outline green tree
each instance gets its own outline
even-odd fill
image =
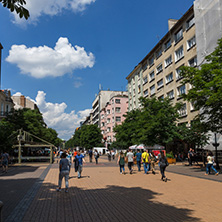
[[[97,125],[85,125],[81,127],[80,143],[81,147],[83,147],[87,149],[89,149],[100,145],[103,137],[102,136],[101,131]]]
[[[178,111],[182,105],[180,104],[172,105],[170,99],[166,98],[159,100],[155,98],[141,98],[140,100],[142,105],[141,114],[138,123],[139,128],[137,128],[137,133],[140,138],[140,143],[147,145],[151,145],[158,144],[165,145],[172,141],[175,137],[179,137],[177,129],[176,121],[178,120],[179,116]]]
[[[11,12],[15,12],[14,11],[18,14],[20,18],[24,17],[27,20],[30,16],[29,11],[24,7],[22,6],[26,4],[26,1],[24,0],[0,0],[1,4],[2,2],[3,7],[7,7]]]
[[[61,139],[58,138],[58,134],[55,130],[51,128],[47,128],[47,126],[44,121],[42,115],[39,111],[35,110],[27,109],[21,109],[17,110],[13,110],[8,114],[6,118],[1,121],[0,122],[0,140],[2,147],[5,147],[10,148],[15,141],[10,140],[13,138],[17,139],[18,129],[22,129],[36,136],[53,144],[57,146],[61,143]],[[15,135],[11,138],[10,135]]]
[[[209,130],[222,133],[222,38],[218,40],[218,45],[213,53],[206,57],[207,63],[201,65],[201,69],[190,67],[185,67],[181,68],[181,74],[183,78],[183,83],[188,83],[192,85],[192,88],[188,92],[188,93],[183,95],[183,99],[190,101],[194,105],[197,110],[200,110],[200,114],[198,116],[202,122],[203,125]]]
[[[180,137],[177,128],[176,122],[179,116],[178,110],[181,106],[180,104],[172,105],[169,99],[159,100],[155,98],[141,98],[140,100],[142,108],[127,113],[125,121],[120,125],[119,125],[114,128],[116,140],[115,145],[123,149],[135,144],[140,144],[151,145],[158,144],[165,145],[170,142],[176,137]]]
[[[114,127],[114,131],[116,134],[115,136],[116,140],[112,145],[112,147],[123,149],[127,149],[129,146],[140,143],[139,142],[139,140],[137,132],[136,132],[139,127],[138,126],[138,122],[140,115],[141,112],[138,108],[137,110],[133,110],[127,113],[125,116],[126,117],[123,123]]]

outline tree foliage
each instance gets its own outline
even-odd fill
[[[66,146],[67,148],[79,146],[83,148],[89,149],[100,145],[102,140],[102,136],[101,131],[98,127],[97,125],[83,125],[82,127],[75,131],[75,132],[72,138],[68,141],[67,140]]]
[[[127,113],[125,121],[120,125],[115,127],[114,130],[116,133],[116,145],[118,145],[122,148],[128,148],[130,145],[139,144],[141,143],[147,145],[161,144],[164,145],[172,141],[176,136],[179,137],[177,129],[176,122],[179,116],[178,111],[180,104],[173,106],[172,105],[169,99],[166,98],[162,100],[159,100],[155,98],[141,98],[140,100],[142,108]]]
[[[27,4],[25,0],[0,0],[1,4],[2,2],[3,7],[7,7],[11,12],[15,12],[14,11],[18,14],[20,18],[24,17],[27,20],[30,16],[29,12],[23,5]]]
[[[201,69],[190,67],[183,67],[181,70],[181,74],[183,77],[183,83],[188,83],[192,85],[192,88],[188,92],[188,93],[183,95],[184,99],[189,101],[194,104],[196,109],[200,110],[200,114],[198,116],[207,129],[214,132],[218,132],[222,133],[222,39],[218,39],[218,45],[213,53],[206,57],[207,63],[201,65]]]
[[[44,121],[42,115],[39,111],[35,110],[28,109],[24,108],[26,109],[13,110],[8,114],[6,118],[1,121],[0,122],[0,139],[1,149],[9,148],[12,146],[12,142],[15,142],[10,140],[9,141],[10,136],[14,134],[16,135],[12,138],[16,138],[17,134],[16,131],[20,130],[18,129],[22,129],[40,138],[57,146],[61,143],[61,139],[58,138],[58,134],[55,130],[51,128],[47,128],[47,126]]]

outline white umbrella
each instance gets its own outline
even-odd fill
[[[136,149],[137,145],[133,145],[128,148],[130,149]]]
[[[144,144],[141,144],[137,146],[136,149],[144,149],[144,147],[145,149]]]

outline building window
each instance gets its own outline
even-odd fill
[[[148,77],[146,75],[143,79],[143,84],[146,84],[148,81]]]
[[[116,117],[116,122],[121,122],[121,117]]]
[[[147,61],[145,61],[142,66],[143,73],[147,68]]]
[[[155,77],[154,71],[153,71],[149,74],[149,78],[151,82]]]
[[[167,93],[167,97],[170,99],[173,99],[174,97],[174,90],[171,90],[171,91]]]
[[[183,29],[182,28],[177,32],[176,32],[174,36],[175,38],[175,43],[179,42],[183,37]]]
[[[169,66],[171,63],[172,65],[172,56],[170,55],[165,61],[165,68]]]
[[[188,50],[194,46],[196,45],[196,39],[194,35],[192,38],[187,41],[187,50]]]
[[[160,100],[163,100],[164,99],[164,95],[161,96],[157,98]]]
[[[186,28],[187,30],[191,28],[194,24],[195,23],[194,16],[190,18],[186,23]]]
[[[114,124],[114,117],[112,117],[112,121]]]
[[[156,68],[156,72],[158,75],[161,71],[162,73],[163,68],[162,70],[162,64],[161,64],[157,66]]]
[[[107,123],[110,123],[110,118],[107,118]]]
[[[104,119],[104,114],[102,114],[101,117],[101,119]]]
[[[110,110],[108,108],[106,113],[109,114],[110,114]]]
[[[172,72],[166,76],[166,84],[167,84],[172,81],[173,81],[173,73]]]
[[[178,112],[179,112],[180,117],[186,116],[187,114],[187,110],[186,103],[184,103],[181,108]]]
[[[158,49],[158,51],[156,51],[156,59],[158,59],[162,54],[162,48]]]
[[[150,92],[151,96],[155,94],[155,85],[154,85],[150,87]]]
[[[144,97],[147,97],[148,95],[148,90],[147,88],[144,92]]]
[[[120,107],[116,107],[115,110],[115,112],[120,113],[121,112],[121,108]]]
[[[106,126],[105,125],[104,121],[103,123],[102,121],[102,127]]]
[[[115,99],[115,103],[118,104],[120,104],[120,99]]]
[[[111,132],[111,128],[109,126],[107,129],[107,132]]]
[[[192,67],[196,67],[197,65],[197,57],[195,57],[191,59],[188,61],[189,66]]]
[[[179,98],[181,95],[186,93],[186,89],[185,85],[184,85],[177,87],[177,89]]]
[[[179,80],[183,77],[179,74],[181,74],[181,67],[184,65],[180,66],[180,67],[176,69],[176,80]]]
[[[152,66],[154,63],[154,56],[152,56],[149,60],[149,66]]]
[[[171,47],[171,40],[169,39],[164,45],[164,47],[165,51]]]
[[[182,46],[177,50],[175,52],[175,60],[176,62],[183,58],[184,56],[183,46]]]
[[[162,79],[158,81],[157,84],[157,89],[161,88],[163,85],[163,79]]]
[[[139,84],[138,89],[138,93],[141,93],[141,86]]]

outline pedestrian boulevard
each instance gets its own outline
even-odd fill
[[[146,175],[142,172],[138,172],[134,165],[135,172],[131,175],[129,173],[120,175],[118,166],[114,160],[110,162],[104,157],[99,157],[99,165],[87,162],[83,167],[82,178],[78,179],[72,165],[69,182],[69,192],[65,194],[64,189],[65,185],[63,180],[61,192],[57,192],[58,178],[59,171],[57,162],[51,165],[46,163],[34,164],[27,164],[23,166],[15,166],[10,168],[8,174],[0,174],[0,200],[4,202],[3,211],[3,221],[42,221],[62,222],[73,221],[77,222],[106,221],[119,221],[123,222],[138,221],[212,221],[217,222],[221,221],[222,215],[221,191],[222,183],[222,174],[217,177],[213,175],[208,178],[204,177],[204,172],[195,167],[191,169],[181,165],[173,165],[168,167],[166,171],[168,182],[164,182],[160,180],[160,175],[157,167],[156,175],[150,174]]]

